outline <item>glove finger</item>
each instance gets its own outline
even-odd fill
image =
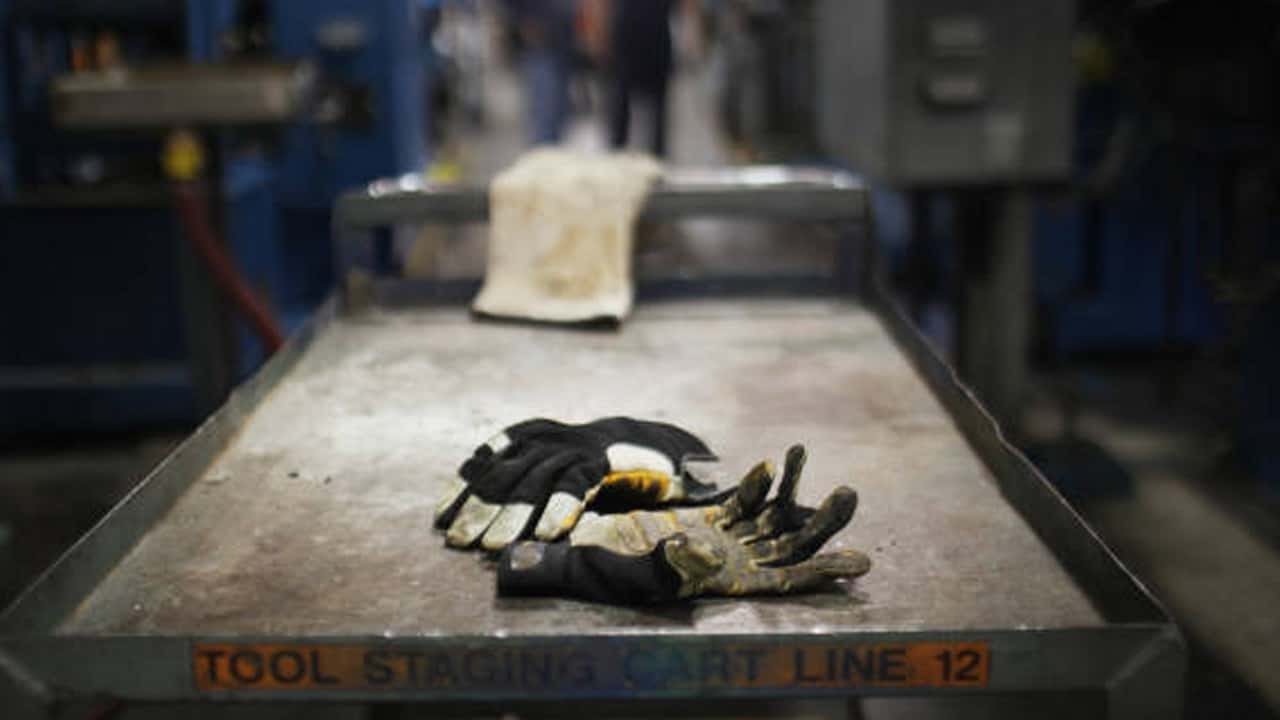
[[[843,550],[837,552],[821,554],[798,564],[784,567],[765,567],[731,578],[723,577],[704,587],[708,593],[732,596],[792,594],[808,592],[823,588],[835,580],[860,576],[870,571],[871,561],[865,554],[855,550]]]
[[[803,445],[795,444],[788,449],[782,478],[775,496],[763,509],[759,510],[752,523],[741,525],[734,529],[733,535],[744,542],[753,542],[777,536],[781,533],[799,529],[804,523],[803,509],[796,505],[795,500],[796,490],[808,455]]]
[[[499,504],[485,502],[472,493],[466,498],[446,533],[446,544],[452,547],[464,548],[473,545],[498,516],[503,506]]]
[[[787,514],[784,509],[775,502],[770,502],[760,513],[749,522],[735,529],[734,535],[742,542],[751,543],[775,537],[788,529],[786,521]]]
[[[501,502],[519,478],[524,466],[548,453],[549,449],[543,449],[540,454],[521,454],[519,446],[503,447],[515,451],[518,456],[496,462],[493,459],[500,456],[487,444],[478,448],[471,459],[464,463],[457,477],[448,480],[435,509],[434,525],[438,529],[445,529],[454,525],[467,501],[475,495],[479,495],[477,502],[493,504]],[[456,535],[458,542],[462,542],[465,536],[460,529]],[[473,514],[476,509],[473,504]]]
[[[444,529],[452,523],[470,493],[470,483],[483,476],[491,467],[497,456],[510,449],[514,449],[507,431],[502,431],[492,437],[484,444],[477,447],[471,456],[460,467],[455,478],[449,480],[437,503],[434,518],[435,528]]]
[[[821,553],[806,561],[801,564],[826,577],[833,578],[848,578],[857,577],[867,573],[871,567],[871,559],[861,551],[850,549],[827,553]]]
[[[526,477],[528,469],[551,457],[557,452],[557,448],[535,448],[515,459],[498,461],[481,477],[469,484],[469,491],[451,520],[446,535],[446,544],[455,547],[469,547],[475,543],[497,518],[514,487]]]
[[[837,579],[858,577],[867,573],[871,567],[871,562],[868,556],[858,550],[842,550],[836,552],[819,554],[808,560],[786,568],[777,568],[785,575],[784,588],[786,592],[803,592],[822,587]]]
[[[490,551],[499,551],[524,535],[532,524],[536,513],[544,507],[556,477],[567,467],[582,460],[582,455],[571,452],[563,452],[548,456],[536,465],[518,484],[498,515],[481,538],[481,547]]]
[[[739,536],[742,542],[754,542],[775,537],[781,534],[802,529],[816,512],[813,508],[806,507],[791,503],[781,503],[775,497],[755,519],[750,532]]]
[[[776,503],[784,505],[792,505],[795,501],[796,489],[807,458],[806,448],[801,444],[795,444],[788,449],[785,462],[783,476],[777,490]]]
[[[502,506],[500,511],[481,537],[480,545],[484,550],[494,552],[501,550],[524,535],[526,531],[531,524],[536,510],[536,506],[525,503],[510,503]]]
[[[434,518],[434,524],[437,529],[444,529],[452,524],[464,502],[470,495],[470,489],[468,484],[460,478],[455,477],[448,480],[446,487],[437,503]]]
[[[468,480],[472,492],[486,502],[493,503],[505,503],[523,484],[533,469],[548,458],[566,451],[564,447],[552,445],[539,445],[524,448],[510,457],[501,457],[491,464],[483,474],[473,479]]]
[[[587,488],[594,484],[598,484],[605,468],[600,463],[582,463],[571,468],[558,478],[535,526],[534,535],[538,540],[547,541],[558,539],[571,530],[587,504],[584,498]]]
[[[800,529],[813,510],[797,506],[795,502],[796,489],[808,455],[803,445],[795,444],[788,449],[785,462],[783,476],[774,499],[759,514],[754,523],[754,527],[751,532],[741,535],[739,539],[748,542],[774,537],[782,533]]]
[[[736,492],[722,504],[723,513],[718,525],[722,528],[732,528],[736,524],[745,532],[747,523],[739,522],[751,518],[758,513],[766,499],[774,478],[774,469],[771,461],[765,460],[752,467],[738,484]]]
[[[842,485],[830,495],[800,530],[782,535],[778,538],[754,542],[747,547],[758,563],[769,565],[789,565],[797,563],[813,555],[833,535],[848,524],[857,507],[857,493],[850,488]]]
[[[783,533],[801,529],[814,510],[793,505],[788,506],[780,505],[775,501],[770,501],[759,514],[731,528],[731,535],[743,543],[754,543],[777,537]]]

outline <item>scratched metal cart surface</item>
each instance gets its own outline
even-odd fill
[[[829,283],[813,281],[803,296],[709,297],[672,282],[643,285],[635,316],[612,332],[475,321],[458,303],[404,301],[425,296],[392,279],[366,277],[359,296],[334,301],[7,611],[0,625],[0,683],[35,707],[55,697],[102,695],[145,700],[224,699],[502,700],[1026,693],[1087,695],[1116,716],[1167,716],[1178,712],[1185,653],[1176,629],[1151,597],[1016,451],[950,371],[883,297],[870,262],[844,234]],[[560,600],[496,598],[492,565],[478,554],[446,550],[428,521],[437,492],[475,445],[506,424],[535,415],[583,421],[612,413],[673,420],[704,436],[733,471],[803,440],[811,453],[801,496],[814,503],[839,482],[852,483],[863,498],[858,515],[831,545],[864,549],[873,559],[872,573],[825,593],[791,598],[704,600],[683,608],[633,609]],[[708,215],[830,222],[848,229],[869,224],[868,195],[861,183],[841,173],[756,169],[668,174],[644,211],[655,219]],[[341,258],[358,258],[368,231],[403,222],[483,220],[488,207],[484,191],[437,188],[406,179],[382,181],[343,198],[336,212]]]

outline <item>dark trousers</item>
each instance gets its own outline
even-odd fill
[[[656,157],[664,157],[666,150],[666,127],[668,79],[666,74],[647,77],[637,77],[624,73],[615,74],[609,105],[609,127],[611,148],[620,148],[626,145],[629,133],[631,100],[636,97],[647,99],[653,107],[653,118],[650,150]]]

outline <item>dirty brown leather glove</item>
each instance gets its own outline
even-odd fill
[[[554,595],[621,604],[659,603],[707,595],[729,596],[800,593],[818,589],[834,579],[859,576],[870,570],[870,559],[854,549],[814,555],[827,540],[849,522],[857,506],[857,494],[847,486],[838,487],[816,510],[795,504],[795,492],[805,458],[803,446],[793,446],[788,453],[784,474],[774,499],[766,500],[773,478],[772,465],[766,461],[752,468],[727,500],[715,505],[603,515],[586,512],[567,539],[553,544],[529,541],[513,544],[502,556],[498,572],[498,590],[500,595]]]
[[[655,507],[672,503],[716,502],[716,486],[698,481],[685,469],[686,461],[715,459],[703,441],[686,431],[670,424],[613,416],[577,426],[540,418],[512,425],[476,449],[471,458],[464,462],[436,508],[435,525],[446,532],[447,545],[466,548],[478,544],[484,549],[498,552],[516,540],[532,536],[545,541],[556,540],[571,531],[586,507],[610,507],[623,510]]]

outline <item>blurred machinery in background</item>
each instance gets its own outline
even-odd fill
[[[1071,61],[1072,9],[1070,2],[1020,3],[974,0],[823,0],[819,10],[819,134],[826,148],[871,175],[897,187],[975,185],[1064,179],[1070,170],[1072,75]]]
[[[956,209],[952,227],[959,263],[956,316],[957,366],[999,417],[1014,418],[1023,393],[1030,318],[1031,187],[1037,183],[1065,180],[1070,171],[1072,82],[1071,45],[1073,16],[1070,2],[1006,3],[983,0],[824,0],[818,6],[818,135],[824,147],[842,161],[892,187],[912,192],[918,216],[924,209],[924,190],[944,191]],[[925,253],[924,239],[915,237],[912,252]]]
[[[1280,6],[1260,0],[1208,4],[1187,0],[1088,0],[1025,4],[967,0],[819,0],[816,11],[818,90],[816,136],[832,158],[872,177],[907,200],[902,232],[911,239],[896,258],[896,275],[918,315],[932,302],[953,305],[958,367],[993,410],[1015,424],[1029,347],[1047,370],[1066,369],[1097,357],[1129,362],[1162,379],[1171,406],[1176,393],[1204,396],[1203,416],[1217,427],[1232,427],[1232,458],[1274,500],[1280,492],[1280,406],[1273,374],[1280,356],[1280,327],[1275,310],[1280,282],[1280,243],[1275,243],[1279,145],[1275,131],[1280,101]],[[1065,483],[1077,496],[1116,490],[1086,477],[1106,474],[1088,462],[1084,484]],[[1072,370],[1064,387],[1068,396],[1081,392],[1088,379]]]
[[[1272,510],[1280,509],[1280,385],[1274,380],[1280,357],[1280,244],[1276,219],[1280,204],[1280,135],[1280,5],[1257,0],[1236,0],[1208,5],[1185,0],[1115,5],[1095,1],[1082,4],[1082,23],[1113,60],[1111,73],[1100,73],[1088,90],[1094,112],[1089,119],[1109,138],[1102,153],[1094,145],[1094,169],[1118,166],[1125,180],[1094,196],[1100,264],[1106,272],[1090,297],[1093,313],[1059,311],[1057,336],[1066,342],[1092,337],[1080,328],[1098,318],[1097,305],[1114,297],[1135,297],[1125,282],[1145,285],[1146,325],[1170,348],[1204,347],[1203,359],[1192,381],[1204,392],[1217,426],[1232,428],[1232,459],[1249,477],[1261,480]],[[1151,262],[1152,255],[1161,259],[1165,272],[1129,278],[1119,272],[1122,263]],[[1137,224],[1121,214],[1127,206],[1137,208],[1151,238],[1137,246],[1127,239],[1129,228]],[[1257,504],[1254,493],[1245,493],[1245,505]]]
[[[1083,0],[1078,4],[1075,49],[1077,79],[1072,181],[1069,192],[1043,200],[1037,207],[1035,257],[1041,357],[1053,368],[1101,357],[1128,363],[1159,379],[1167,409],[1190,406],[1206,427],[1229,429],[1230,442],[1216,478],[1247,477],[1247,486],[1219,483],[1247,507],[1280,507],[1280,413],[1274,373],[1280,358],[1280,323],[1275,312],[1280,284],[1280,243],[1276,243],[1277,177],[1280,143],[1275,133],[1280,105],[1280,6],[1259,0],[1207,4],[1184,0],[1125,2]]]
[[[288,330],[325,296],[331,283],[329,213],[335,194],[373,178],[421,170],[425,164],[425,82],[431,60],[421,5],[414,0],[121,0],[105,3],[76,0],[0,0],[0,234],[5,246],[0,271],[0,406],[0,434],[130,428],[195,422],[233,385],[263,360],[263,348],[210,286],[209,269],[190,251],[178,224],[160,158],[167,139],[178,128],[192,128],[203,138],[216,225],[239,272]]]

